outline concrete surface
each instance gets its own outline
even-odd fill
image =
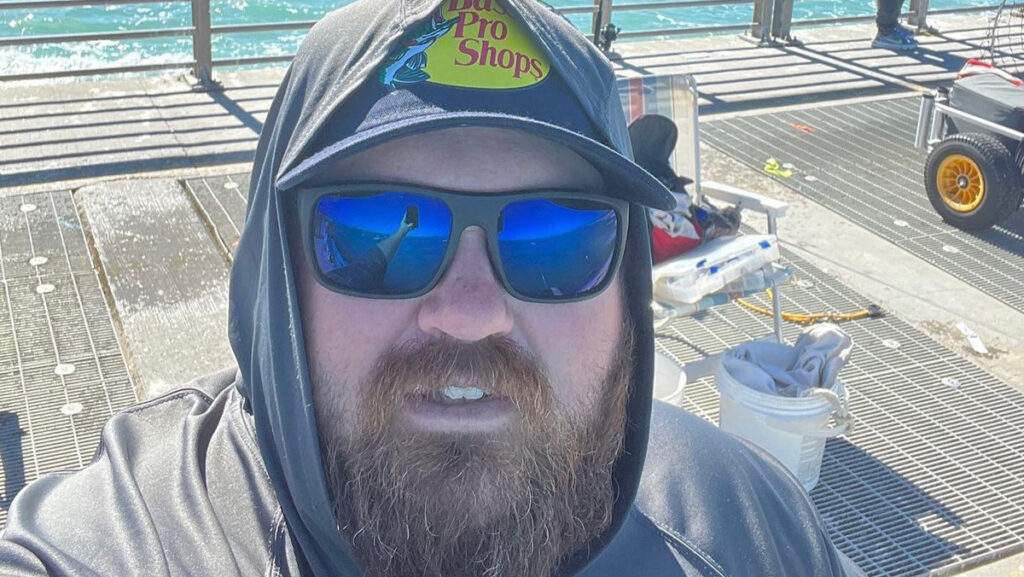
[[[75,194],[87,224],[94,249],[101,263],[101,273],[115,307],[113,314],[116,326],[120,328],[125,355],[142,398],[154,398],[197,377],[232,365],[235,361],[227,342],[227,302],[228,268],[224,255],[211,241],[208,230],[195,211],[191,201],[177,180],[160,179],[110,182],[81,188]]]
[[[47,85],[44,91],[37,85],[20,83],[0,84],[0,195],[60,188],[73,189],[100,181],[144,177],[192,177],[248,170],[265,115],[283,73],[282,68],[221,74],[222,92],[194,92],[183,78],[171,77]]]

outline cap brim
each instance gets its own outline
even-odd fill
[[[397,121],[380,125],[335,142],[311,155],[279,177],[277,183],[278,190],[289,190],[297,187],[320,171],[329,163],[396,138],[448,128],[473,126],[518,129],[566,146],[593,165],[604,177],[606,186],[603,194],[661,210],[671,210],[677,204],[670,191],[657,179],[638,165],[607,146],[559,126],[528,118],[484,112],[447,112]]]

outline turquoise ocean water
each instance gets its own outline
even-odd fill
[[[0,37],[137,30],[186,27],[190,25],[189,3],[185,1],[169,1],[165,3],[19,10],[3,9],[0,1]],[[191,58],[191,40],[187,37],[131,41],[105,41],[26,47],[0,47],[0,74],[186,61]],[[345,4],[347,0],[211,0],[213,25],[270,22],[315,20],[328,11]],[[734,5],[620,12],[612,20],[624,30],[668,29],[716,24],[741,24],[751,21],[751,5]],[[305,32],[283,32],[216,35],[213,42],[214,58],[283,55],[293,53]],[[797,0],[794,18],[799,19],[874,14],[874,0]],[[992,5],[994,0],[930,0],[933,9]],[[591,5],[590,0],[550,0],[551,4],[561,7]],[[589,28],[589,15],[574,15],[570,19],[583,30]]]

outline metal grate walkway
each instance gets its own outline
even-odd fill
[[[837,546],[872,577],[943,575],[1024,550],[1024,420],[1024,395],[966,361],[898,318],[885,317],[842,324],[856,344],[850,362],[842,373],[857,421],[855,431],[846,438],[828,441],[820,482],[811,495]],[[680,319],[659,332],[658,348],[682,361],[692,360],[771,333],[771,320],[734,304],[710,310],[699,317]],[[783,257],[794,266],[794,282],[782,289],[783,310],[810,312],[861,310],[866,300],[804,261],[786,252]],[[709,379],[687,385],[683,407],[713,422],[718,422],[718,395]],[[803,328],[786,324],[786,337],[792,343]]]
[[[0,402],[0,529],[6,521],[7,511],[15,494],[25,485],[47,472],[86,465],[96,448],[102,426],[114,414],[137,400],[98,280],[94,272],[79,217],[70,191],[0,197]]]
[[[188,180],[183,183],[192,196],[202,216],[213,230],[214,235],[221,247],[229,256],[233,255],[234,250],[245,222],[247,198],[250,174],[238,174],[206,177]]]
[[[923,174],[926,153],[913,147],[919,101],[914,97],[708,121],[702,124],[703,140],[757,170],[762,170],[768,158],[793,166],[791,178],[774,177],[796,191],[1012,307],[1024,311],[1024,210],[1002,225],[979,233],[966,233],[944,223],[930,205],[924,189]]]

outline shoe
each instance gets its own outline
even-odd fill
[[[903,51],[917,49],[918,43],[911,31],[901,27],[896,27],[898,28],[887,34],[878,34],[874,39],[872,43],[872,48],[885,49]]]
[[[896,27],[895,32],[899,35],[906,39],[911,41],[915,44],[919,43],[918,42],[915,36],[915,32],[912,30],[901,25]]]

